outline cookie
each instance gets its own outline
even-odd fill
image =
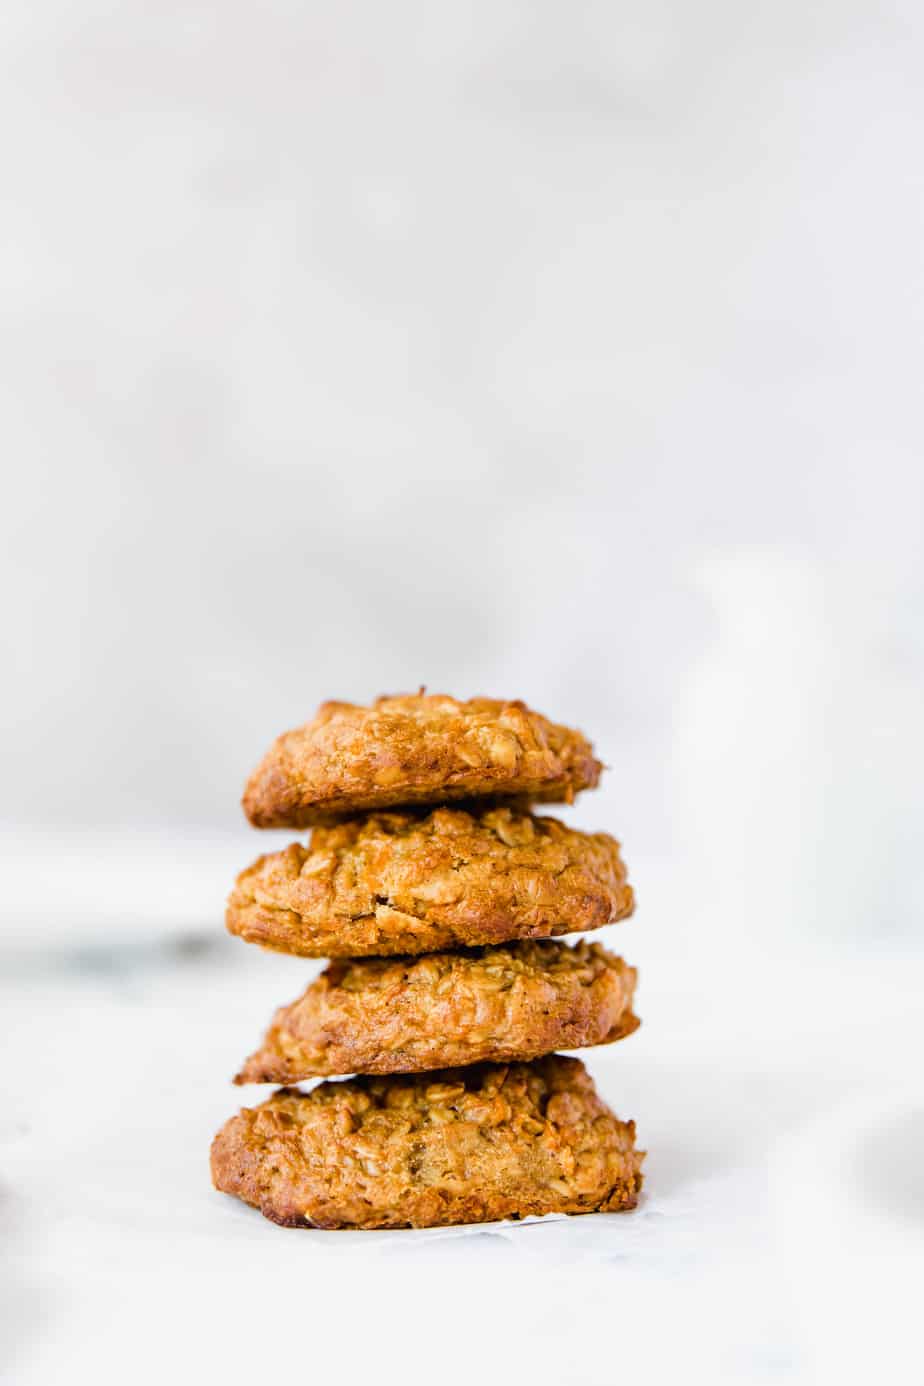
[[[323,703],[314,720],[279,737],[250,778],[244,791],[243,810],[256,827],[304,827],[382,808],[498,796],[570,803],[577,791],[595,786],[602,768],[583,734],[553,723],[521,702],[478,698],[462,702],[448,696],[421,694],[380,697],[369,707],[334,701]]]
[[[226,920],[230,932],[269,948],[310,957],[342,957],[409,954],[590,930],[629,916],[635,904],[617,842],[609,835],[580,833],[551,818],[537,817],[516,808],[440,809],[427,813],[382,813],[314,830],[308,847],[297,844],[261,858],[240,875],[229,899]]]
[[[436,953],[415,957],[334,962],[308,988],[301,998],[277,1012],[262,1046],[247,1062],[235,1082],[290,1083],[313,1077],[349,1074],[414,1073],[481,1062],[527,1061],[553,1051],[612,1042],[633,1032],[639,1024],[631,1009],[636,971],[598,945],[582,941],[574,946],[545,939],[457,953]]]
[[[635,1206],[640,1188],[643,1154],[634,1148],[634,1123],[619,1121],[599,1098],[582,1063],[555,1055],[528,1064],[480,1065],[430,1074],[359,1078],[321,1084],[307,1094],[283,1088],[256,1109],[246,1109],[226,1123],[212,1144],[211,1163],[214,1187],[257,1207],[269,1219],[286,1226],[330,1228],[388,1228],[436,1226],[547,1214],[622,1211]]]

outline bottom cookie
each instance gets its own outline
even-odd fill
[[[211,1163],[214,1186],[258,1208],[267,1218],[286,1226],[329,1228],[392,1228],[449,1225],[554,1213],[614,1212],[634,1208],[641,1185],[642,1153],[634,1147],[634,1123],[617,1120],[599,1097],[581,1061],[554,1055],[530,1063],[486,1064],[417,1075],[366,1077],[320,1084],[307,1094],[288,1088],[228,1121],[212,1142]]]

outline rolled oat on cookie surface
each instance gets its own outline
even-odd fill
[[[640,1188],[643,1154],[634,1147],[634,1123],[619,1121],[600,1099],[581,1061],[554,1055],[527,1064],[479,1065],[427,1074],[361,1078],[320,1084],[307,1094],[283,1088],[258,1107],[244,1110],[226,1123],[213,1142],[211,1158],[214,1187],[253,1205],[274,1222],[295,1227],[344,1228],[427,1227],[547,1214],[625,1211],[635,1206]]]
[[[636,971],[598,944],[537,940],[457,952],[333,962],[299,999],[278,1011],[261,1047],[247,1061],[235,1082],[295,1083],[309,1078],[361,1073],[411,1073],[482,1062],[526,1061],[557,1050],[609,1043],[633,1033],[639,1023],[632,1010]]]
[[[313,830],[308,846],[298,844],[262,857],[240,875],[229,899],[226,918],[229,931],[265,947],[309,957],[350,957],[410,954],[586,931],[627,918],[635,905],[617,840],[605,833],[581,833],[552,818],[536,816],[518,807],[469,806],[377,813]]]
[[[553,723],[518,700],[475,698],[468,700],[422,693],[380,697],[368,707],[333,700],[322,704],[313,720],[278,737],[246,784],[242,805],[248,818],[257,827],[304,827],[380,808],[445,802],[482,797],[512,797],[539,801],[570,802],[578,791],[596,786],[602,767],[581,732]]]

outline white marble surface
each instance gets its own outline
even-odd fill
[[[924,1101],[915,1071],[923,969],[919,956],[793,957],[697,946],[681,956],[640,919],[608,934],[642,970],[642,1030],[627,1043],[586,1057],[615,1109],[636,1118],[649,1155],[647,1192],[638,1213],[448,1234],[337,1234],[281,1230],[210,1189],[206,1162],[210,1136],[242,1096],[226,1080],[276,1003],[296,993],[312,965],[264,954],[223,937],[216,911],[206,931],[139,927],[126,918],[120,943],[87,939],[71,950],[53,949],[6,949],[0,993],[5,1078],[2,1114],[3,1378],[16,1386],[179,1380],[457,1381],[514,1379],[610,1386],[618,1380],[732,1382],[851,1380],[864,1371],[912,1381],[924,1211]]]

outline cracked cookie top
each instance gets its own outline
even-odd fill
[[[247,818],[257,827],[306,827],[374,809],[484,797],[517,797],[525,800],[571,802],[577,791],[596,786],[602,767],[583,734],[552,722],[520,702],[478,698],[465,701],[425,693],[379,697],[370,707],[335,701],[323,703],[313,721],[279,736],[248,781],[242,800]]]
[[[535,940],[484,948],[407,957],[344,960],[332,963],[298,1000],[278,1011],[261,1047],[247,1062],[235,1082],[297,1082],[310,1077],[357,1073],[418,1072],[485,1061],[530,1060],[553,1051],[610,1042],[630,1034],[639,1024],[631,1009],[636,971],[598,944]]]
[[[283,851],[263,856],[240,875],[229,899],[226,920],[230,931],[253,943],[308,957],[342,957],[425,953],[456,947],[553,936],[596,928],[629,916],[635,903],[617,841],[605,833],[581,833],[556,820],[508,807],[470,807],[376,814],[313,830],[308,846],[294,843]]]

